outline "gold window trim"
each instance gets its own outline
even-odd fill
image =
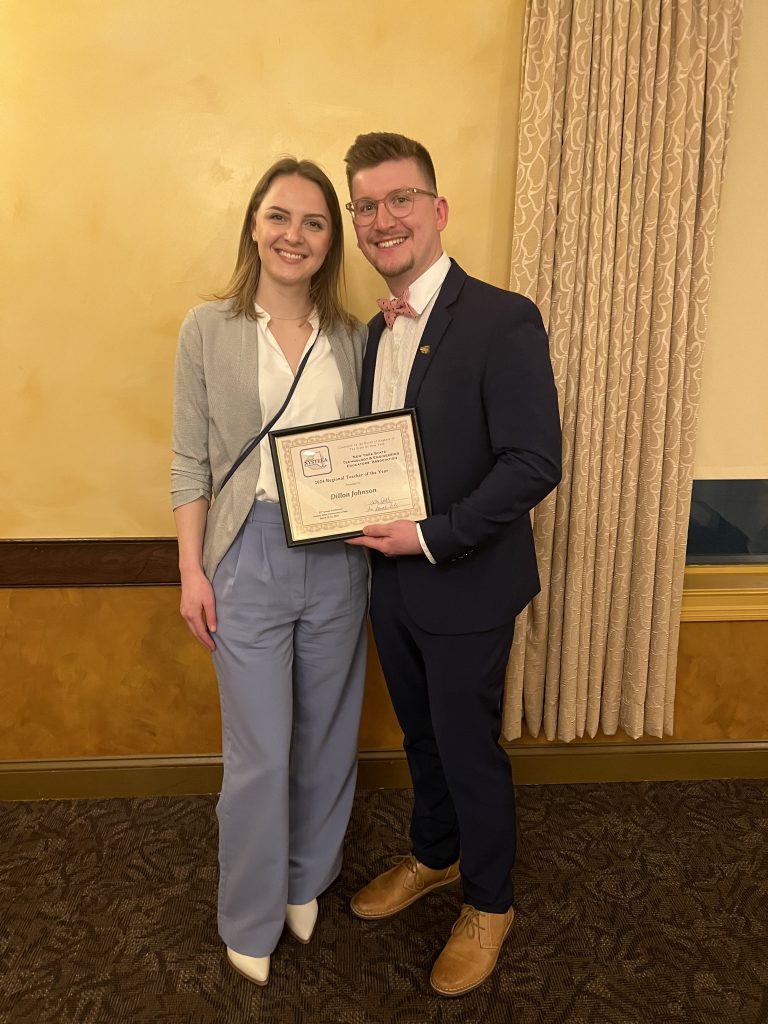
[[[768,620],[768,566],[763,564],[729,565],[690,565],[686,567],[682,602],[681,621]]]

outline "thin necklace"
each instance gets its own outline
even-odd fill
[[[308,322],[312,312],[312,309],[301,315],[296,317],[281,317],[275,316],[265,309],[264,311],[270,320],[275,320],[284,322],[295,321],[299,321]]]

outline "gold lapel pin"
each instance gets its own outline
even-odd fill
[[[426,346],[421,346],[419,349],[420,353],[424,355],[428,355],[430,352],[430,346],[428,345],[424,345]]]

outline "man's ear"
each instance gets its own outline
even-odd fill
[[[437,225],[438,231],[442,231],[446,226],[448,222],[449,210],[448,201],[443,197],[438,197],[435,204]]]

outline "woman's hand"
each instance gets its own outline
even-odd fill
[[[215,650],[216,646],[211,634],[215,633],[217,627],[214,591],[210,582],[201,569],[181,573],[181,593],[180,612],[196,639],[211,652]]]
[[[202,563],[202,549],[208,509],[208,500],[200,496],[191,502],[181,505],[174,510],[179,542],[179,564],[181,583],[181,614],[196,639],[210,651],[214,651],[216,646],[211,635],[217,629],[214,591],[203,570]]]

